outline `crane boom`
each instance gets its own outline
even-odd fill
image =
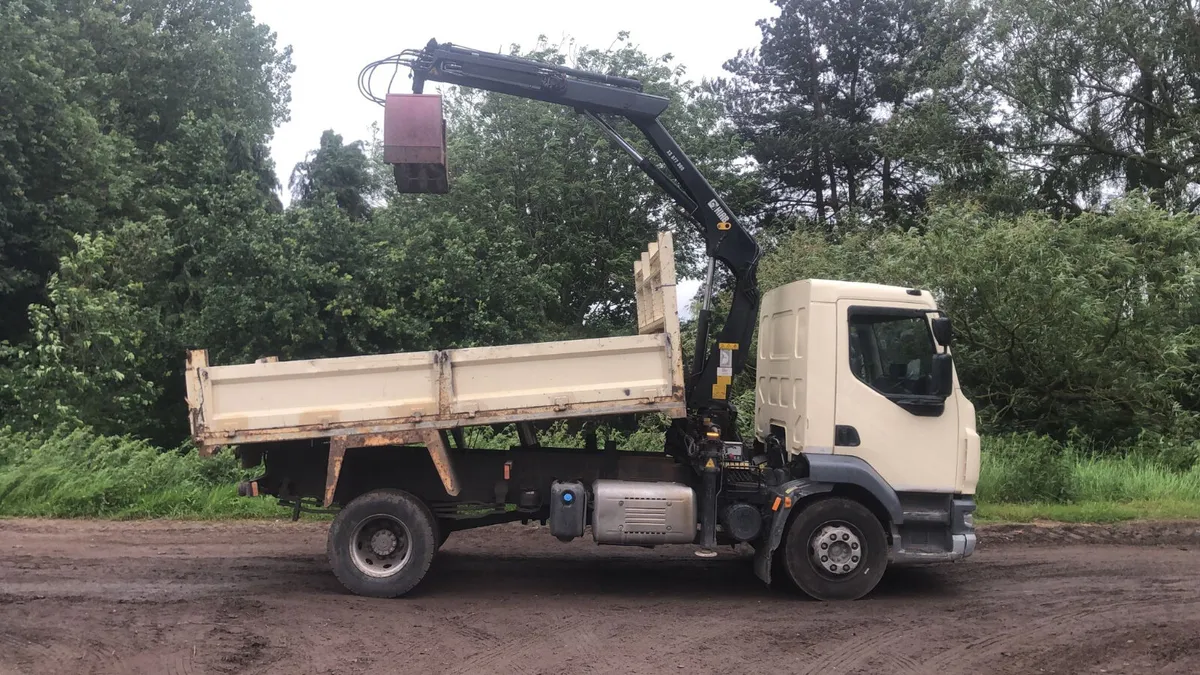
[[[728,388],[733,376],[743,370],[756,321],[759,296],[756,273],[762,249],[658,119],[670,104],[668,98],[644,92],[640,81],[626,77],[596,73],[520,57],[480,51],[432,40],[422,49],[404,51],[392,62],[409,66],[413,74],[413,93],[421,94],[427,80],[502,93],[569,107],[598,125],[612,143],[630,155],[634,161],[702,231],[709,263],[704,290],[704,304],[698,316],[696,351],[687,387],[688,407],[703,412],[730,409]],[[730,310],[712,346],[708,347],[714,260],[723,264],[735,281]],[[667,173],[642,154],[605,120],[606,115],[623,117],[638,129],[666,167]]]

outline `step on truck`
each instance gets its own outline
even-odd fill
[[[633,265],[638,334],[595,339],[291,361],[267,357],[251,364],[211,365],[204,350],[189,352],[186,372],[191,434],[203,453],[234,445],[245,467],[262,467],[262,475],[238,488],[245,495],[273,495],[294,508],[334,510],[326,551],[333,573],[352,593],[395,598],[416,588],[451,532],[512,521],[538,521],[563,542],[588,536],[597,544],[646,546],[692,544],[698,556],[714,556],[719,545],[753,546],[755,574],[766,583],[782,578],[818,600],[857,599],[873,590],[887,566],[958,561],[972,554],[975,545],[973,496],[980,470],[974,408],[959,388],[951,353],[952,325],[927,290],[828,280],[798,280],[759,295],[755,274],[761,248],[660,123],[668,99],[644,92],[636,80],[429,41],[423,49],[409,50],[367,66],[360,78],[365,95],[384,106],[385,153],[401,193],[444,193],[450,188],[440,96],[422,93],[427,80],[480,88],[567,106],[595,124],[701,229],[709,259],[691,364],[685,373],[677,308],[674,248],[670,233],[660,233]],[[538,442],[539,421],[656,413],[671,419],[661,452],[632,452],[590,440],[586,448],[550,448]],[[755,363],[754,438],[740,438],[730,389],[752,355]],[[373,95],[370,85],[373,68],[402,66],[412,68],[413,94]],[[732,280],[730,309],[718,334],[709,336],[714,271],[719,262]],[[470,427],[516,426],[519,445],[503,451],[469,447]],[[611,123],[621,117],[639,131],[666,169],[642,155]]]

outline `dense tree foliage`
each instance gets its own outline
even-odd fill
[[[1200,271],[1194,263],[1200,253],[1200,216],[1170,215],[1141,200],[1122,201],[1106,214],[1089,213],[1066,225],[1044,214],[1031,213],[1018,217],[993,217],[977,206],[955,205],[936,208],[928,214],[924,233],[853,234],[835,245],[812,233],[796,232],[767,259],[760,277],[768,288],[807,276],[849,279],[930,288],[956,324],[955,357],[959,375],[989,429],[1027,430],[1065,438],[1077,430],[1103,441],[1128,441],[1144,429],[1185,437],[1196,433],[1200,342]]]
[[[1194,0],[1066,0],[1003,0],[995,5],[982,35],[983,48],[977,58],[976,76],[1003,101],[1004,148],[1016,168],[1034,176],[1041,199],[1062,213],[1073,215],[1124,190],[1146,191],[1160,205],[1196,211],[1200,206],[1200,10]]]
[[[450,88],[446,91],[452,192],[446,195],[398,195],[385,177],[377,143],[350,140],[329,129],[290,174],[291,203],[284,209],[267,148],[271,132],[287,116],[290,55],[251,14],[247,0],[13,0],[0,5],[0,411],[4,424],[35,431],[64,423],[107,433],[132,432],[172,447],[186,434],[181,370],[185,348],[206,347],[216,363],[429,349],[626,333],[632,326],[632,260],[659,229],[675,231],[681,275],[698,275],[697,234],[663,194],[586,120],[569,110],[512,97]],[[621,37],[606,50],[540,43],[524,55],[634,77],[671,101],[665,124],[767,247],[760,278],[764,289],[802,277],[834,277],[932,288],[957,325],[956,366],[988,429],[1088,437],[1100,447],[1146,434],[1191,439],[1200,413],[1197,259],[1200,254],[1200,14],[1191,0],[1029,2],[953,0],[777,0],[779,16],[761,22],[762,41],[731,58],[726,79],[696,84],[670,56],[651,57]],[[738,401],[753,404],[748,373]]]
[[[933,180],[943,173],[953,175],[956,165],[976,161],[985,135],[958,118],[937,133],[951,136],[907,138],[901,122],[912,117],[927,118],[950,105],[952,112],[962,112],[969,102],[958,95],[963,87],[963,70],[945,66],[963,56],[964,43],[972,33],[975,16],[968,6],[955,0],[776,0],[781,15],[762,22],[762,47],[742,52],[726,66],[736,77],[722,83],[729,111],[740,132],[750,140],[754,158],[764,167],[764,178],[772,194],[771,209],[780,215],[805,215],[825,224],[846,213],[884,217],[893,222],[920,213]],[[933,161],[923,145],[931,140],[946,155]]]
[[[29,328],[26,306],[46,299],[47,282],[60,257],[73,249],[74,235],[106,231],[128,220],[144,220],[158,216],[175,218],[194,206],[193,195],[229,182],[242,173],[254,176],[262,198],[274,201],[275,178],[265,144],[275,125],[287,118],[290,51],[277,48],[270,30],[252,20],[247,0],[203,0],[181,3],[170,0],[100,3],[83,0],[14,0],[0,5],[0,148],[0,340],[20,339]],[[213,143],[222,160],[207,176],[193,172],[195,156],[213,150],[196,144]]]
[[[393,200],[394,208],[405,210],[407,219],[418,220],[430,213],[443,214],[484,227],[498,244],[505,237],[527,252],[555,293],[543,310],[543,335],[595,335],[628,328],[633,312],[632,265],[639,251],[663,228],[675,231],[681,273],[696,270],[697,233],[660,190],[586,119],[565,108],[494,93],[468,90],[452,92],[447,102],[453,191],[445,197]],[[616,72],[642,80],[646,91],[668,97],[672,102],[663,117],[666,126],[710,179],[735,201],[754,195],[750,177],[730,168],[743,151],[723,121],[720,102],[708,91],[691,83],[670,56],[653,58],[621,40],[609,50],[580,49],[573,54],[572,66],[604,72]],[[568,60],[558,47],[542,44],[528,55],[563,64]],[[631,126],[620,126],[626,137],[638,141],[641,135]]]
[[[332,130],[327,130],[322,135],[318,149],[310,153],[306,159],[294,167],[288,184],[297,205],[312,206],[327,196],[332,198],[338,207],[353,219],[362,219],[368,217],[371,211],[371,201],[381,190],[375,167],[366,153],[362,140],[345,144],[341,136]]]
[[[186,113],[157,173],[178,208],[160,208],[76,236],[60,255],[39,299],[28,306],[29,336],[0,349],[0,404],[17,424],[85,423],[105,432],[131,431],[173,443],[184,431],[182,359],[186,347],[207,347],[216,363],[242,362],[266,355],[294,358],[507,343],[627,331],[632,307],[632,262],[656,231],[681,222],[660,193],[583,119],[564,109],[498,96],[456,91],[449,96],[455,190],[447,196],[401,196],[381,190],[377,160],[362,142],[347,143],[331,130],[292,175],[293,204],[284,211],[264,188],[257,170],[231,170],[225,119]],[[621,43],[608,51],[582,50],[574,56],[578,64],[636,75],[676,103],[674,130],[686,146],[700,148],[708,173],[736,190],[748,179],[726,168],[741,154],[729,131],[721,129],[719,104],[684,78],[682,70]],[[541,44],[537,57],[565,62],[558,49]],[[688,264],[697,253],[681,246],[681,263]]]

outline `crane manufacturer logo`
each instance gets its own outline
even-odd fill
[[[716,199],[712,199],[706,204],[717,216],[720,221],[726,222],[730,221],[730,217],[728,213],[719,203]]]

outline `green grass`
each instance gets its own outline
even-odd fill
[[[1200,519],[1200,501],[1162,500],[1158,501],[1106,502],[1091,501],[1061,504],[1053,503],[980,503],[976,516],[982,522],[1029,522],[1041,520],[1076,523],[1107,523],[1131,520],[1181,520]]]
[[[1131,456],[1120,458],[1072,458],[1072,463],[1075,497],[1079,501],[1131,502],[1189,502],[1200,503],[1200,464],[1185,472],[1173,471],[1146,459]]]
[[[1007,435],[985,439],[977,497],[980,504],[978,514],[981,520],[1020,522],[1035,520],[1052,520],[1066,522],[1111,522],[1135,519],[1200,519],[1200,463],[1196,463],[1196,447],[1184,445],[1169,445],[1160,440],[1138,443],[1103,456],[1095,454],[1086,447],[1059,444],[1049,439],[1024,435]]]
[[[1014,435],[985,439],[977,497],[981,502],[993,504],[1028,503],[1069,504],[1080,503],[1200,502],[1200,463],[1186,468],[1171,468],[1156,456],[1134,452],[1095,457],[1072,445],[1064,446],[1044,438]]]
[[[162,518],[175,519],[195,519],[199,520],[233,518],[275,518],[290,517],[290,510],[278,504],[276,500],[270,497],[250,498],[238,497],[235,485],[224,485],[206,489],[197,487],[179,488],[169,488],[144,495],[137,502],[115,512],[112,517],[120,519]]]

